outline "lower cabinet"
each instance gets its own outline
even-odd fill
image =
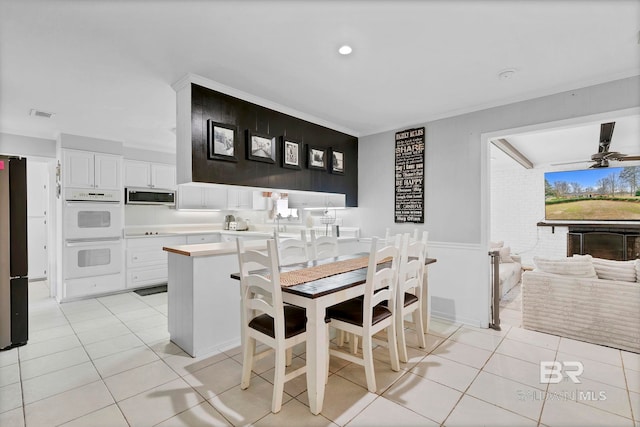
[[[126,284],[127,288],[135,288],[157,284],[162,284],[167,282],[168,276],[168,261],[167,252],[162,249],[166,246],[184,245],[188,242],[186,236],[153,236],[155,237],[131,238],[126,239]]]

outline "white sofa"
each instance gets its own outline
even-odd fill
[[[521,257],[518,255],[511,254],[510,247],[504,245],[503,241],[490,243],[491,251],[500,251],[499,277],[500,295],[502,297],[521,281],[522,271]]]
[[[500,294],[502,297],[521,281],[522,273],[521,257],[516,255],[511,255],[513,262],[501,262],[499,266],[499,272]]]
[[[575,274],[557,274],[537,268],[533,271],[525,272],[522,278],[522,311],[524,328],[630,351],[640,353],[640,261],[635,261],[635,269],[630,269],[634,262],[627,262],[625,277],[615,273],[616,268],[606,267],[617,261],[598,260],[597,262],[604,265],[591,277],[581,277]],[[617,275],[626,280],[610,280]],[[633,282],[631,272],[635,270],[636,274]]]

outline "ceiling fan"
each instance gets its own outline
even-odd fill
[[[600,136],[598,148],[598,152],[592,155],[590,160],[553,164],[553,166],[560,165],[580,163],[591,162],[595,162],[589,168],[604,168],[609,167],[609,161],[636,161],[640,160],[640,155],[629,155],[609,150],[615,125],[615,122],[610,122],[606,123],[601,123]]]

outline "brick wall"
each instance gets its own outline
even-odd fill
[[[552,258],[558,258],[566,256],[566,241],[567,227],[557,227],[552,231],[552,227],[539,227],[535,225],[544,219],[544,175],[545,169],[527,169],[515,164],[512,166],[491,167],[490,182],[491,224],[490,240],[495,241],[503,240],[506,246],[510,246],[512,253],[520,254],[524,265],[533,265],[533,256],[538,256]]]

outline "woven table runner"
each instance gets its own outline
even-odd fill
[[[369,257],[365,257],[333,262],[329,264],[320,265],[293,271],[281,273],[280,278],[282,287],[288,287],[317,280],[323,278],[367,267],[368,263]]]

